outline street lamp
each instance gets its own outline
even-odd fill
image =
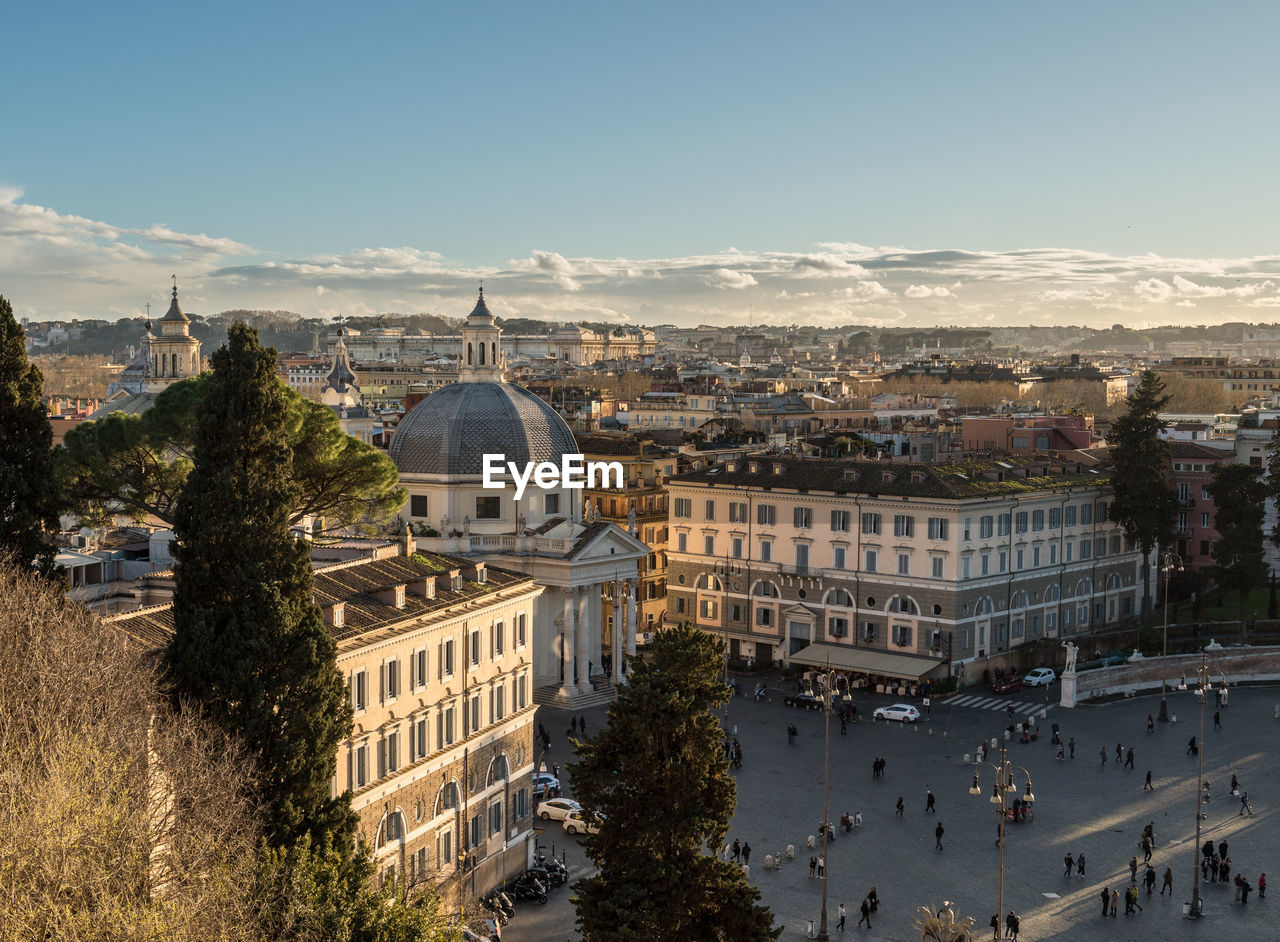
[[[1202,652],[1202,662],[1196,673],[1198,684],[1197,694],[1200,704],[1200,728],[1197,752],[1198,756],[1198,768],[1196,796],[1196,836],[1194,844],[1193,889],[1193,896],[1188,916],[1193,919],[1203,916],[1203,904],[1199,889],[1200,871],[1201,824],[1204,817],[1202,806],[1203,800],[1203,762],[1205,745],[1204,736],[1205,711],[1210,683],[1207,656]]]
[[[974,796],[979,796],[983,793],[979,782],[981,766],[986,766],[994,771],[993,787],[989,802],[997,807],[999,813],[998,826],[999,866],[998,871],[997,920],[1003,919],[1004,861],[1005,831],[1007,818],[1007,794],[1018,789],[1013,776],[1015,771],[1020,771],[1025,778],[1025,791],[1022,801],[1028,805],[1035,802],[1030,773],[1023,767],[1014,765],[1007,760],[1007,742],[1001,739],[999,763],[979,762],[969,793]],[[998,934],[1003,932],[1000,922],[997,929]]]
[[[1162,689],[1160,706],[1158,718],[1160,722],[1169,722],[1166,696],[1167,686],[1167,640],[1169,620],[1169,597],[1171,585],[1171,576],[1174,571],[1183,571],[1183,560],[1176,552],[1169,551],[1162,554],[1160,571],[1165,574],[1164,620],[1161,669],[1162,679]]]
[[[826,668],[826,694],[824,706],[824,806],[822,825],[822,851],[824,866],[824,878],[822,882],[822,901],[819,928],[817,938],[821,942],[826,942],[829,938],[827,925],[828,917],[828,887],[831,878],[828,870],[830,863],[827,857],[829,838],[830,815],[829,808],[829,744],[830,714],[834,700],[833,693],[833,676],[828,656]]]

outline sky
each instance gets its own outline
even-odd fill
[[[1280,320],[1280,70],[1275,67],[1280,4],[1272,2],[792,2],[437,2],[148,4],[28,3],[6,10],[0,89],[0,293],[33,320],[163,313],[174,273],[188,313],[258,308],[327,317],[385,312],[466,315],[482,278],[494,313],[559,321],[890,326],[1064,324],[1143,326]]]

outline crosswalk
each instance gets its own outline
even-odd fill
[[[1012,706],[1016,717],[1020,717],[1038,713],[1045,708],[1047,704],[1011,700],[1000,697],[985,697],[969,695],[946,700],[946,705],[1005,712]]]

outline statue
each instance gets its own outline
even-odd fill
[[[441,517],[441,524],[440,531],[442,536],[447,537],[450,535],[449,531],[450,517],[446,514]]]
[[[634,536],[636,533],[636,511],[633,505],[628,512],[628,530],[630,534]]]
[[[1061,644],[1067,651],[1067,658],[1063,673],[1074,673],[1076,669],[1078,649],[1077,645],[1069,641],[1066,641]]]
[[[465,537],[470,537],[471,519],[469,515],[465,515],[463,522],[463,533]]]
[[[522,512],[517,514],[516,527],[516,534],[519,536],[523,536],[527,528],[527,520],[526,515]]]

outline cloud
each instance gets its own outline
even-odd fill
[[[801,255],[793,261],[793,268],[797,275],[804,277],[864,277],[868,274],[863,267],[831,253]]]
[[[952,293],[949,289],[943,286],[929,286],[913,284],[907,287],[904,292],[905,297],[916,299],[935,297],[951,297]]]
[[[719,268],[706,280],[706,284],[714,288],[731,289],[742,289],[757,285],[757,280],[751,274],[726,268]]]

